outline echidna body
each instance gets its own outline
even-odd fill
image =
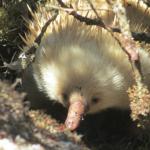
[[[76,106],[84,105],[87,108],[81,110],[87,113],[93,113],[101,111],[101,110],[113,107],[124,109],[129,108],[129,102],[127,92],[128,87],[132,85],[134,81],[132,74],[132,69],[129,62],[128,57],[122,49],[116,40],[105,30],[99,27],[95,26],[88,26],[73,18],[73,16],[69,15],[65,12],[60,12],[59,16],[50,24],[44,36],[43,37],[39,47],[36,52],[35,60],[32,64],[27,70],[27,72],[24,76],[24,83],[29,95],[36,95],[33,88],[37,86],[38,90],[43,93],[51,100],[57,101],[68,107],[73,103],[77,101]],[[144,76],[144,80],[146,84],[150,87],[150,59],[149,54],[144,51],[140,51],[141,68]],[[28,39],[32,39],[32,40],[26,41],[29,47],[34,37],[36,33],[34,26],[37,30],[41,28],[39,19],[34,22],[30,22],[29,26],[30,28],[30,33],[25,37]],[[33,76],[34,81],[28,81],[25,79],[29,79],[29,76]],[[47,14],[44,16],[50,17],[45,11],[42,15]],[[76,128],[78,126],[77,122],[74,128],[73,126],[72,129]],[[37,20],[38,15],[35,15]],[[36,85],[33,84],[35,80]]]

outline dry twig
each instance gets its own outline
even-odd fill
[[[25,69],[26,69],[29,64],[33,62],[35,55],[36,50],[40,44],[41,42],[41,40],[44,34],[47,29],[47,28],[52,21],[55,20],[58,14],[58,11],[56,10],[52,17],[48,20],[42,28],[41,32],[37,38],[35,40],[31,47],[27,50],[22,52],[19,56],[17,61],[12,62],[8,64],[8,63],[6,64],[5,62],[4,67],[6,67],[12,70],[16,70],[20,72]],[[22,39],[24,40],[23,36]]]
[[[131,116],[133,120],[139,120],[141,124],[141,119],[143,119],[144,118],[140,116],[149,116],[150,110],[150,94],[146,85],[144,85],[143,80],[140,64],[140,58],[138,52],[140,51],[141,47],[137,46],[134,40],[133,39],[130,29],[130,28],[126,15],[126,11],[124,7],[123,6],[123,2],[122,0],[118,0],[112,1],[113,0],[108,0],[108,1],[112,7],[118,19],[119,27],[120,25],[121,34],[117,35],[115,35],[116,40],[117,39],[124,50],[129,56],[131,64],[133,71],[135,81],[136,85],[135,85],[131,88],[129,88],[128,92],[130,100]]]

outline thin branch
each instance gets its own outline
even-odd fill
[[[134,120],[138,120],[140,125],[143,127],[150,121],[149,114],[150,116],[150,93],[146,85],[144,84],[143,79],[143,75],[141,69],[140,58],[139,53],[140,49],[143,49],[140,47],[138,47],[133,39],[130,29],[129,23],[126,16],[126,11],[123,5],[123,0],[118,0],[112,1],[114,0],[108,0],[109,3],[112,7],[118,19],[119,24],[121,32],[121,34],[113,34],[115,38],[116,38],[123,49],[129,55],[130,61],[133,71],[135,82],[136,84],[132,86],[133,87],[128,89],[128,94],[130,102],[131,114],[131,118]]]
[[[5,63],[4,66],[5,67],[10,68],[8,69],[19,71],[19,72],[23,70],[32,62],[33,62],[35,55],[35,53],[37,49],[41,42],[41,40],[43,36],[47,29],[47,28],[52,21],[55,20],[58,14],[58,11],[56,10],[52,17],[48,20],[42,28],[41,32],[37,38],[35,40],[33,44],[33,46],[32,46],[27,50],[24,52],[23,52],[19,55],[19,59],[16,61],[12,62],[8,64],[9,63]]]
[[[116,39],[117,39],[124,50],[129,56],[129,59],[130,57],[132,67],[135,73],[139,75],[136,76],[140,76],[138,78],[140,81],[142,77],[140,72],[141,72],[139,56],[138,51],[139,53],[140,46],[139,48],[133,39],[130,29],[129,23],[127,19],[126,12],[126,10],[123,5],[123,1],[122,0],[118,0],[112,1],[113,0],[108,0],[108,1],[112,8],[118,19],[118,21],[120,28],[122,34],[113,34]]]
[[[34,44],[30,49],[25,52],[25,55],[34,54],[37,48],[37,46],[39,46],[41,42],[41,40],[43,36],[47,29],[47,28],[51,22],[55,20],[58,14],[58,11],[55,11],[54,16],[53,14],[52,18],[49,19],[42,28],[41,32],[37,38],[35,40]]]
[[[98,18],[94,19],[88,18],[89,17],[84,17],[78,14],[77,13],[75,10],[73,11],[69,14],[74,16],[74,17],[82,22],[84,22],[88,25],[97,25],[102,27],[105,28],[105,25],[102,20]],[[61,6],[62,7],[67,8],[71,8],[69,7],[63,2],[61,1],[63,0],[57,0]]]
[[[88,8],[84,8],[75,10],[75,9],[68,6],[63,2],[61,1],[63,0],[57,0],[61,6],[61,7],[54,6],[54,8],[65,11],[72,15],[77,19],[82,22],[84,22],[88,25],[95,25],[100,26],[104,28],[107,28],[107,30],[111,30],[112,32],[116,32],[121,33],[120,29],[117,27],[113,26],[113,27],[111,26],[107,27],[109,26],[105,27],[107,26],[105,25],[102,18],[98,15],[97,10],[103,10],[101,9],[95,9],[91,1],[89,0],[87,0],[89,3],[91,7],[87,9]],[[135,40],[148,42],[146,43],[150,43],[150,38],[148,34],[144,33],[136,33],[132,32],[132,35],[134,39]],[[78,14],[77,15],[77,11],[87,11],[89,10],[93,10],[95,13],[97,17],[97,18],[92,19],[87,17],[84,17]],[[108,11],[113,11],[111,10],[105,10]],[[141,37],[142,34],[142,39]]]

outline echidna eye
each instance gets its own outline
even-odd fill
[[[100,98],[94,97],[92,99],[92,103],[94,104],[98,103],[99,99]]]
[[[63,95],[63,98],[66,102],[68,99],[68,95],[65,93],[61,94]]]

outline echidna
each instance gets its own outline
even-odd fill
[[[129,109],[129,103],[127,91],[128,87],[135,83],[132,74],[132,69],[127,56],[118,43],[110,34],[109,32],[102,28],[95,26],[88,26],[84,23],[77,20],[72,16],[67,14],[66,12],[61,11],[57,17],[48,27],[43,37],[39,47],[37,48],[34,62],[26,70],[23,79],[23,83],[29,96],[38,98],[38,93],[34,91],[34,87],[39,89],[39,93],[46,95],[51,100],[57,101],[69,108],[68,115],[66,121],[66,126],[72,130],[74,130],[78,125],[83,114],[88,113],[94,113],[109,108],[114,107],[122,109]],[[25,41],[28,47],[30,47],[41,30],[42,27],[46,20],[51,17],[50,13],[44,8],[39,7],[37,12],[33,13],[31,10],[31,13],[34,19],[28,22],[29,33],[26,36]],[[150,87],[150,58],[148,53],[144,51],[139,52],[140,57],[142,72],[144,76],[144,82]]]

